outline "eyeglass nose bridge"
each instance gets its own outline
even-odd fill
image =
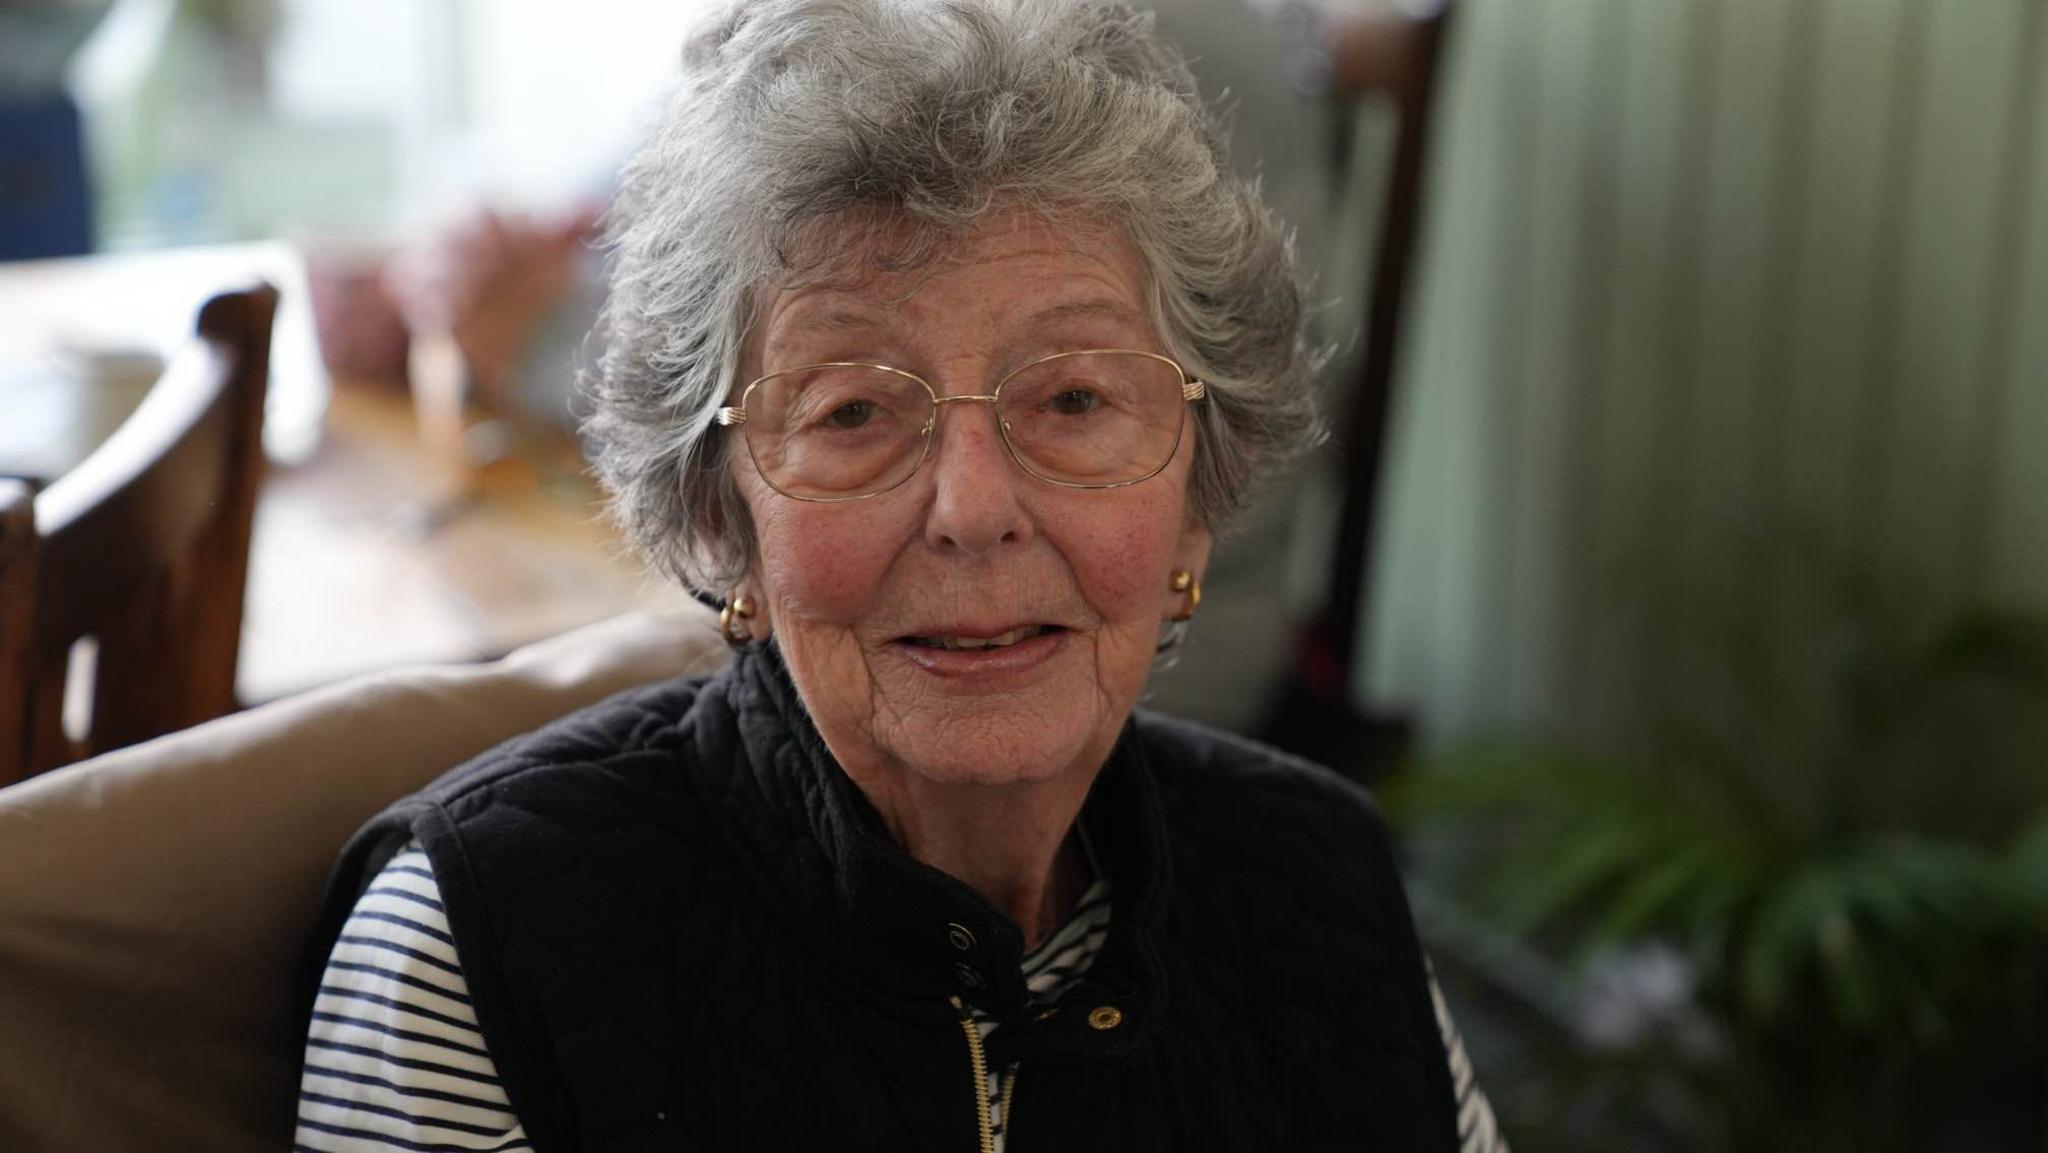
[[[985,402],[993,407],[1001,404],[998,394],[964,394],[941,396],[935,394],[930,397],[933,407],[931,418],[921,431],[922,435],[929,438],[936,428],[937,416],[942,405],[966,402]],[[1014,447],[1009,446],[1006,434],[1004,440],[1005,446],[1014,457],[1015,453]],[[999,415],[998,424],[1003,424]]]

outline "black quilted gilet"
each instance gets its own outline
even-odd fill
[[[747,654],[713,679],[671,682],[624,694],[487,753],[377,816],[344,849],[308,959],[315,977],[357,896],[388,858],[416,838],[432,858],[482,1030],[510,1099],[537,1150],[801,1150],[974,1152],[979,1146],[972,1065],[954,997],[1000,1018],[986,1061],[1018,1064],[1006,1140],[1011,1153],[1231,1150],[1453,1151],[1457,1146],[1453,1095],[1422,960],[1382,824],[1368,797],[1326,771],[1233,737],[1141,711],[1127,726],[1082,813],[1116,903],[1110,933],[1088,974],[1048,1013],[1028,1009],[1017,926],[963,884],[906,856],[821,746],[772,647]]]

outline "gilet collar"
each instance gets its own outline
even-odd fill
[[[1164,1004],[1165,988],[1158,947],[1170,877],[1162,807],[1134,725],[1128,721],[1081,810],[1116,903],[1110,933],[1088,974],[1048,1013],[1030,1008],[1021,970],[1024,938],[1013,920],[964,883],[911,857],[891,838],[878,813],[832,758],[802,705],[772,642],[742,653],[729,673],[728,694],[744,763],[731,800],[765,808],[740,820],[792,930],[809,942],[825,967],[898,1014],[928,1019],[955,1013],[954,997],[1002,1021],[991,1043],[992,1060],[1101,1057],[1141,1044]]]

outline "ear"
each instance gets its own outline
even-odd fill
[[[755,642],[766,641],[774,632],[769,600],[760,582],[750,577],[737,586],[752,603],[753,613],[746,623],[747,630]]]
[[[1198,583],[1205,573],[1213,544],[1213,538],[1205,523],[1191,514],[1183,528],[1174,548],[1171,572],[1188,571]],[[1186,609],[1186,594],[1171,590],[1170,580],[1161,584],[1161,619],[1167,621]]]
[[[748,641],[759,642],[768,638],[773,631],[769,616],[768,601],[758,583],[751,579],[744,579],[738,583],[727,587],[723,595],[718,627],[730,644],[742,644]]]

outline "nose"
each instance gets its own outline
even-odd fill
[[[940,404],[933,414],[937,423],[931,461],[933,493],[927,517],[926,539],[933,548],[977,556],[1003,545],[1027,543],[1033,535],[1032,523],[1021,498],[1020,486],[1029,480],[1010,457],[996,428],[994,406],[980,401]]]

